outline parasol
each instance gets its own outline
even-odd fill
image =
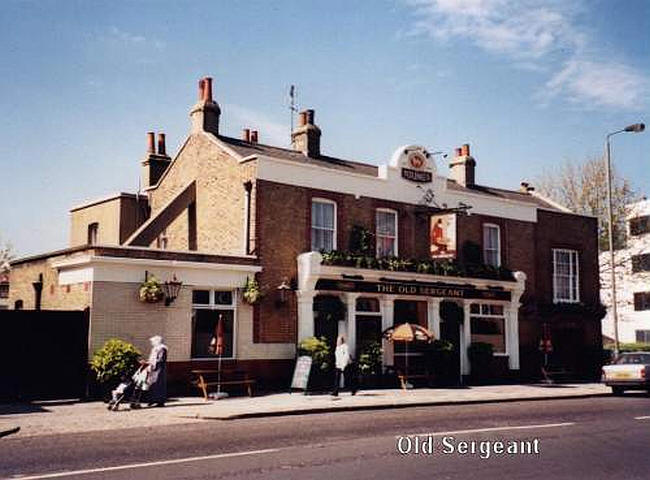
[[[382,334],[383,337],[390,341],[397,342],[404,342],[405,346],[405,382],[408,382],[408,343],[416,341],[424,341],[429,342],[434,339],[434,334],[421,325],[413,324],[407,322],[386,329]]]

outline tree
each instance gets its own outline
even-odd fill
[[[8,272],[10,268],[9,262],[15,258],[15,257],[12,245],[8,242],[3,242],[0,236],[0,273]]]
[[[609,224],[607,206],[607,176],[605,159],[600,157],[590,157],[583,162],[567,161],[556,169],[546,172],[536,179],[535,187],[541,194],[566,207],[575,213],[594,216],[598,218],[599,246],[601,250],[608,250],[608,240]],[[626,206],[639,199],[630,182],[612,170],[612,196],[614,224],[614,249],[624,248],[626,241],[626,215],[630,213]]]

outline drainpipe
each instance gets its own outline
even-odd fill
[[[252,182],[249,180],[244,183],[245,195],[245,254],[248,255],[250,254],[250,232],[251,228],[250,224],[251,220],[251,202]]]

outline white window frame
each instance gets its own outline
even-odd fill
[[[484,263],[488,264],[486,260],[487,258],[486,252],[493,252],[495,249],[488,248],[487,244],[486,231],[489,229],[496,229],[497,233],[497,246],[496,250],[497,256],[497,264],[493,266],[500,267],[501,265],[501,228],[499,225],[491,223],[483,223],[482,231],[483,235],[483,259]]]
[[[397,257],[399,254],[399,248],[398,244],[399,240],[399,227],[398,214],[397,210],[386,208],[377,208],[375,211],[375,221],[376,253],[378,257],[378,245],[380,236],[378,232],[377,215],[378,212],[390,213],[394,215],[395,228],[394,245],[394,249],[393,256]],[[387,238],[393,238],[385,235],[381,236]]]
[[[501,302],[494,302],[477,300],[469,302],[470,305],[469,310],[469,325],[470,333],[469,331],[470,342],[471,344],[471,337],[473,333],[471,327],[471,318],[473,317],[497,319],[503,319],[504,331],[503,333],[504,337],[504,352],[493,352],[493,356],[497,356],[506,357],[510,355],[510,339],[508,331],[510,327],[508,311],[508,305]],[[487,313],[483,313],[482,305],[487,305],[491,306],[495,305],[503,308],[503,313],[502,315]],[[471,305],[478,305],[479,307],[480,313],[471,313]]]
[[[221,359],[229,360],[237,358],[237,353],[238,305],[238,290],[231,290],[226,288],[204,287],[193,287],[191,291],[201,291],[205,290],[209,291],[209,304],[196,304],[192,303],[191,310],[209,310],[213,311],[224,310],[233,310],[233,339],[232,356],[228,357],[222,356]],[[232,298],[232,304],[228,305],[215,303],[215,292],[231,292]],[[201,357],[192,357],[192,345],[194,332],[192,328],[190,339],[190,361],[219,361],[219,356]],[[189,317],[191,319],[193,311]]]
[[[560,248],[552,248],[553,280],[553,303],[580,303],[580,266],[579,251],[574,249]],[[556,253],[566,253],[570,255],[570,258],[575,258],[575,263],[569,265],[573,267],[573,276],[575,276],[575,298],[560,298],[558,294],[558,281]],[[572,297],[573,293],[571,288],[571,284],[569,284],[569,296]],[[568,278],[571,280],[572,276],[570,273]]]
[[[316,203],[328,204],[333,205],[334,211],[333,233],[332,250],[337,250],[337,243],[338,221],[338,212],[337,203],[332,200],[320,197],[312,197],[311,201],[310,206],[311,211],[313,211],[313,204]],[[310,236],[310,248],[314,249],[313,248],[313,232],[315,228],[320,230],[329,231],[329,229],[320,227],[315,227],[314,224],[313,215],[311,215]]]

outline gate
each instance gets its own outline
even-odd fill
[[[80,398],[85,396],[88,370],[88,340],[89,310],[81,311],[6,310],[0,311],[0,400],[20,399],[49,399]]]

